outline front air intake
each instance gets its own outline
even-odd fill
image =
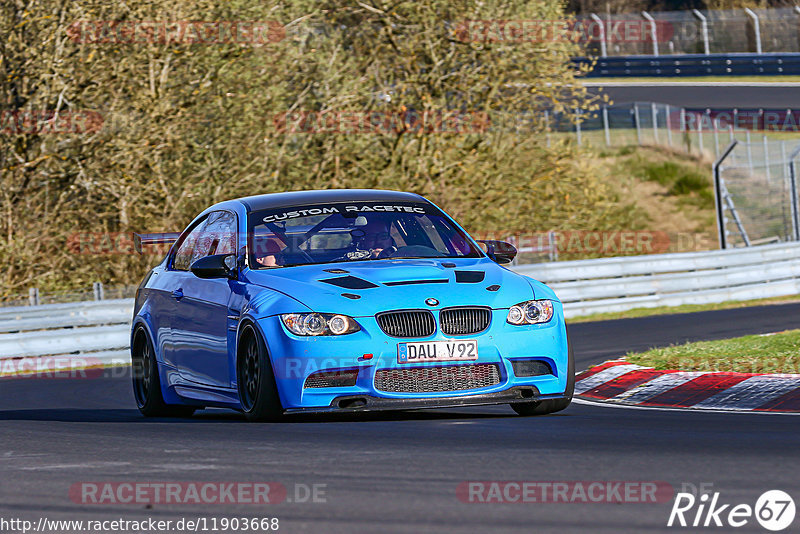
[[[436,330],[435,320],[433,314],[427,310],[401,310],[381,313],[376,316],[377,321],[383,332],[392,337],[403,338],[417,338],[428,337],[434,334]]]
[[[350,387],[356,384],[358,373],[358,369],[347,369],[345,370],[324,371],[313,373],[307,377],[304,384],[304,388]]]
[[[547,375],[552,375],[553,371],[549,363],[539,360],[529,359],[527,360],[512,360],[511,362],[515,376],[520,377],[540,376]]]
[[[478,333],[487,329],[491,319],[491,309],[487,307],[456,307],[443,309],[440,313],[440,327],[442,332],[447,335],[469,335]]]
[[[380,391],[399,393],[419,393],[457,391],[476,389],[493,386],[501,382],[499,367],[494,364],[473,364],[469,365],[425,367],[380,369],[375,374],[375,388]]]

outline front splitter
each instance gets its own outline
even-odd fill
[[[289,414],[306,413],[355,412],[362,412],[388,410],[412,410],[487,405],[506,404],[525,402],[535,402],[545,400],[565,398],[563,394],[551,395],[541,395],[535,386],[518,386],[502,391],[482,394],[459,396],[416,398],[390,398],[367,395],[352,395],[336,397],[329,406],[286,409],[285,413]]]

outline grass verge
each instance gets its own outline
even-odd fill
[[[618,312],[599,313],[573,318],[568,321],[570,324],[575,323],[621,319],[696,312],[740,308],[763,305],[782,304],[800,302],[800,296],[796,295],[781,297],[775,297],[743,301],[728,301],[719,303],[701,304],[689,304],[677,306],[669,306],[649,308],[639,308]]]
[[[636,354],[630,353],[625,357],[629,362],[661,370],[676,369],[684,371],[718,371],[752,373],[800,373],[800,330],[792,330],[773,334],[754,335],[722,340],[697,342],[655,349]]]

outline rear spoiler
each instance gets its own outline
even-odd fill
[[[180,232],[167,232],[165,233],[133,234],[134,247],[137,253],[143,254],[143,246],[147,245],[166,244],[172,244],[178,239],[181,234]]]

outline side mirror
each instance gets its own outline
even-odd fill
[[[195,261],[191,266],[191,272],[196,276],[203,279],[226,278],[236,278],[236,257],[232,254],[221,254],[217,255],[212,255],[201,258]]]
[[[492,260],[499,264],[504,264],[511,263],[517,254],[517,249],[509,243],[503,241],[489,240],[482,240],[478,242],[486,246],[486,253]]]

